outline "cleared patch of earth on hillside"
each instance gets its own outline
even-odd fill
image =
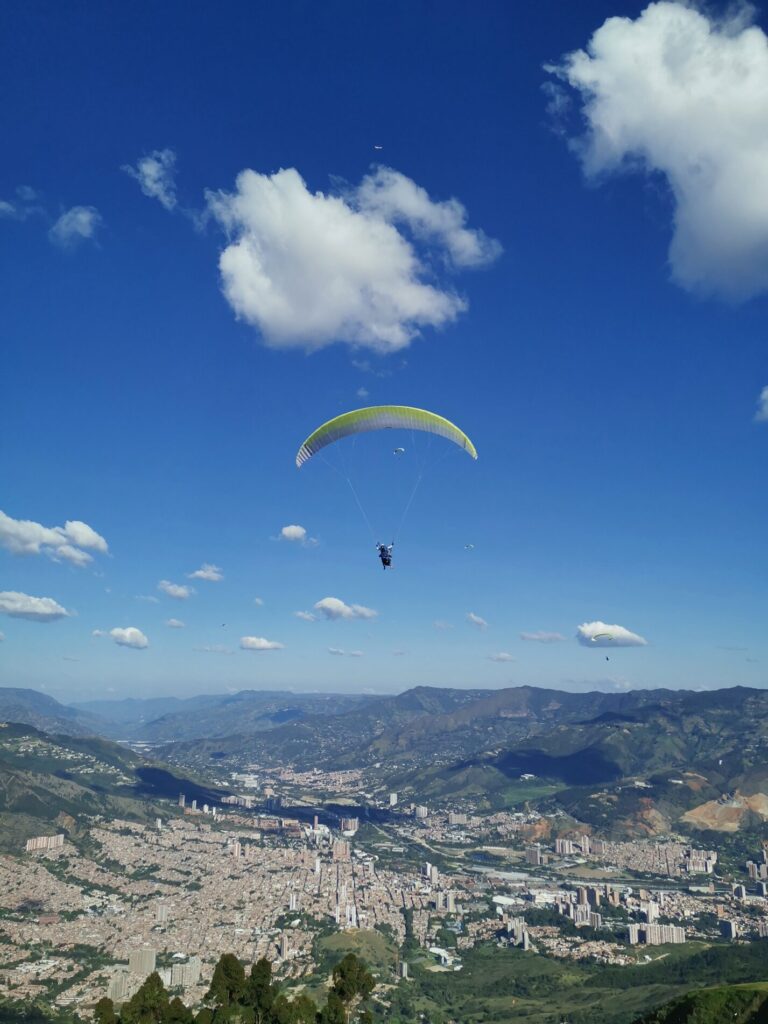
[[[734,797],[726,801],[709,801],[692,809],[682,816],[681,821],[698,828],[726,832],[736,832],[742,824],[744,817],[750,813],[756,814],[764,819],[768,819],[768,795],[761,793],[745,796],[737,793]]]

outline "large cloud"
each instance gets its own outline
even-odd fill
[[[138,160],[136,166],[124,165],[121,169],[137,180],[145,196],[157,199],[166,210],[173,210],[177,203],[175,183],[175,153],[170,149],[154,150],[148,155]]]
[[[326,597],[315,603],[313,607],[319,615],[329,620],[370,619],[376,617],[378,613],[374,610],[357,604],[348,605],[343,601],[334,597]]]
[[[247,169],[238,176],[235,193],[208,192],[208,209],[226,232],[229,240],[219,259],[224,294],[238,316],[257,328],[270,346],[315,349],[340,341],[386,353],[405,348],[424,326],[441,327],[456,319],[467,303],[450,289],[426,281],[431,271],[417,254],[414,244],[394,224],[405,224],[416,238],[427,238],[453,265],[470,266],[487,262],[499,252],[498,244],[465,227],[466,214],[459,202],[436,203],[412,181],[395,172],[382,167],[341,196],[309,191],[296,169],[283,169],[269,176]]]
[[[109,634],[117,645],[123,646],[135,649],[146,649],[149,645],[149,641],[143,632],[139,629],[135,627],[117,627],[110,630]]]
[[[178,600],[186,600],[194,593],[194,589],[185,585],[176,584],[167,580],[161,580],[156,587],[168,596]]]
[[[641,636],[617,624],[610,625],[598,620],[593,622],[584,623],[578,626],[576,636],[579,643],[589,647],[614,647],[643,646],[647,645],[647,640]]]
[[[43,554],[56,561],[65,560],[74,565],[83,566],[92,561],[92,556],[85,548],[105,554],[108,550],[107,541],[83,521],[67,521],[63,527],[46,527],[34,521],[13,519],[0,510],[0,545],[15,554]]]
[[[735,299],[745,298],[768,289],[768,133],[765,126],[768,107],[768,48],[764,31],[750,24],[752,9],[739,4],[720,20],[681,3],[662,2],[649,5],[636,20],[612,16],[595,32],[586,48],[564,56],[553,71],[580,93],[588,131],[575,144],[588,176],[636,168],[665,175],[674,199],[674,229],[669,254],[673,278],[684,287]]]
[[[35,597],[19,592],[5,591],[0,593],[0,613],[6,614],[10,617],[27,619],[32,621],[47,622],[70,616],[72,613],[59,604],[54,599],[47,597]]]
[[[284,649],[284,644],[261,637],[246,636],[240,639],[240,647],[245,650],[261,652]]]
[[[89,206],[75,206],[61,214],[50,230],[49,237],[52,242],[63,247],[71,247],[85,240],[95,240],[96,233],[103,223],[101,215],[95,207]]]

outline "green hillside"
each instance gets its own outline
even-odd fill
[[[638,1018],[634,1024],[765,1024],[768,1020],[768,984],[761,985],[725,986],[689,993],[657,1010]]]

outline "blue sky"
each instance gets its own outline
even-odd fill
[[[763,115],[768,89],[764,10],[736,25],[673,4],[543,3],[523,12],[505,3],[457,3],[196,5],[9,3],[0,11],[2,308],[0,602],[2,682],[45,689],[61,699],[217,691],[247,687],[392,691],[412,685],[601,687],[767,685],[768,391],[765,319],[768,276],[768,144]],[[397,540],[394,573],[381,572],[368,529],[344,481],[324,462],[295,470],[295,450],[315,426],[346,409],[382,402],[425,406],[457,422],[477,444],[479,460],[404,436],[405,456],[392,457],[392,436],[365,435],[332,456],[350,467],[375,531],[389,541],[423,453],[432,460]],[[648,644],[578,643],[578,625],[619,625]],[[276,539],[287,525],[301,525],[316,542]],[[332,619],[313,606],[331,596],[345,605]],[[161,580],[195,591],[182,599],[157,588]],[[284,646],[269,650],[242,649],[246,637]],[[221,579],[188,578],[207,563]]]

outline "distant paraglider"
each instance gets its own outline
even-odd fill
[[[393,454],[396,455],[401,455],[405,453],[406,449],[402,447],[399,447],[394,449]]]
[[[595,634],[591,637],[591,641],[595,642],[601,639],[606,639],[610,640],[614,638],[612,634],[603,632]],[[605,661],[610,661],[609,656],[605,656]]]

